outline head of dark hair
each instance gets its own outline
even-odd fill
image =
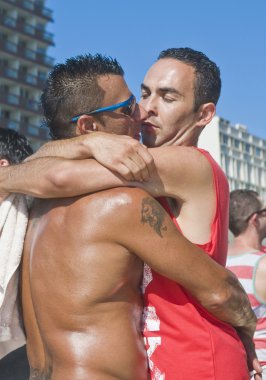
[[[248,226],[248,220],[251,215],[262,208],[262,204],[259,198],[259,194],[256,191],[244,189],[233,190],[230,194],[229,215],[229,228],[232,233],[236,237],[245,231]]]
[[[33,153],[33,151],[27,138],[13,130],[4,128],[0,128],[0,159],[5,159],[11,164],[15,164],[20,162]]]
[[[56,65],[50,73],[45,86],[41,99],[46,125],[50,130],[50,134],[52,138],[57,139],[72,137],[75,135],[75,127],[70,121],[73,116],[96,109],[101,107],[104,94],[103,90],[98,86],[98,77],[111,74],[123,76],[124,72],[117,60],[98,54],[94,55],[88,54],[67,59],[65,63]]]
[[[221,84],[220,71],[217,65],[201,52],[200,52],[187,47],[183,48],[171,48],[163,51],[158,55],[158,60],[168,58],[176,59],[184,63],[193,67],[195,71],[194,98],[195,96],[195,110],[198,110],[199,106],[205,103],[212,103],[217,104],[220,95],[221,89]]]

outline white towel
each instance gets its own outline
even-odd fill
[[[25,338],[22,325],[18,299],[19,263],[20,265],[23,250],[23,246],[28,220],[28,211],[26,199],[23,195],[11,194],[8,198],[3,201],[0,207],[0,342],[12,340],[17,340],[25,342]]]

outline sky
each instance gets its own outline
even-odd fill
[[[47,30],[54,33],[55,46],[48,50],[48,55],[55,57],[55,63],[64,62],[66,58],[87,53],[100,53],[116,58],[123,67],[128,85],[138,100],[140,93],[140,85],[148,68],[156,59],[160,51],[172,47],[189,47],[203,52],[220,67],[222,82],[222,92],[217,108],[217,115],[234,124],[238,123],[246,126],[249,133],[266,139],[266,0],[156,0],[74,0],[46,0],[46,6],[53,10],[54,23],[47,24]]]

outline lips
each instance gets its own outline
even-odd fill
[[[153,124],[145,122],[146,123],[142,123],[142,132],[147,133],[154,133],[159,127]]]
[[[140,131],[139,133],[134,134],[134,139],[138,140],[139,142],[141,138],[141,136]]]

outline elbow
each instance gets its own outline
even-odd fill
[[[225,278],[222,285],[215,291],[213,293],[210,304],[208,306],[208,310],[222,320],[233,325],[235,328],[246,326],[251,330],[255,330],[257,319],[255,314],[252,309],[247,295],[244,289],[235,275],[227,269]]]
[[[46,176],[46,181],[51,189],[53,193],[58,194],[56,193],[60,193],[65,189],[66,191],[68,184],[69,186],[69,176],[70,176],[68,168],[64,165],[60,165],[60,166],[48,172]]]
[[[44,187],[40,196],[42,198],[49,198],[64,197],[71,196],[68,190],[70,182],[71,176],[67,163],[62,161],[59,165],[57,165],[53,168],[48,170],[44,178]]]

